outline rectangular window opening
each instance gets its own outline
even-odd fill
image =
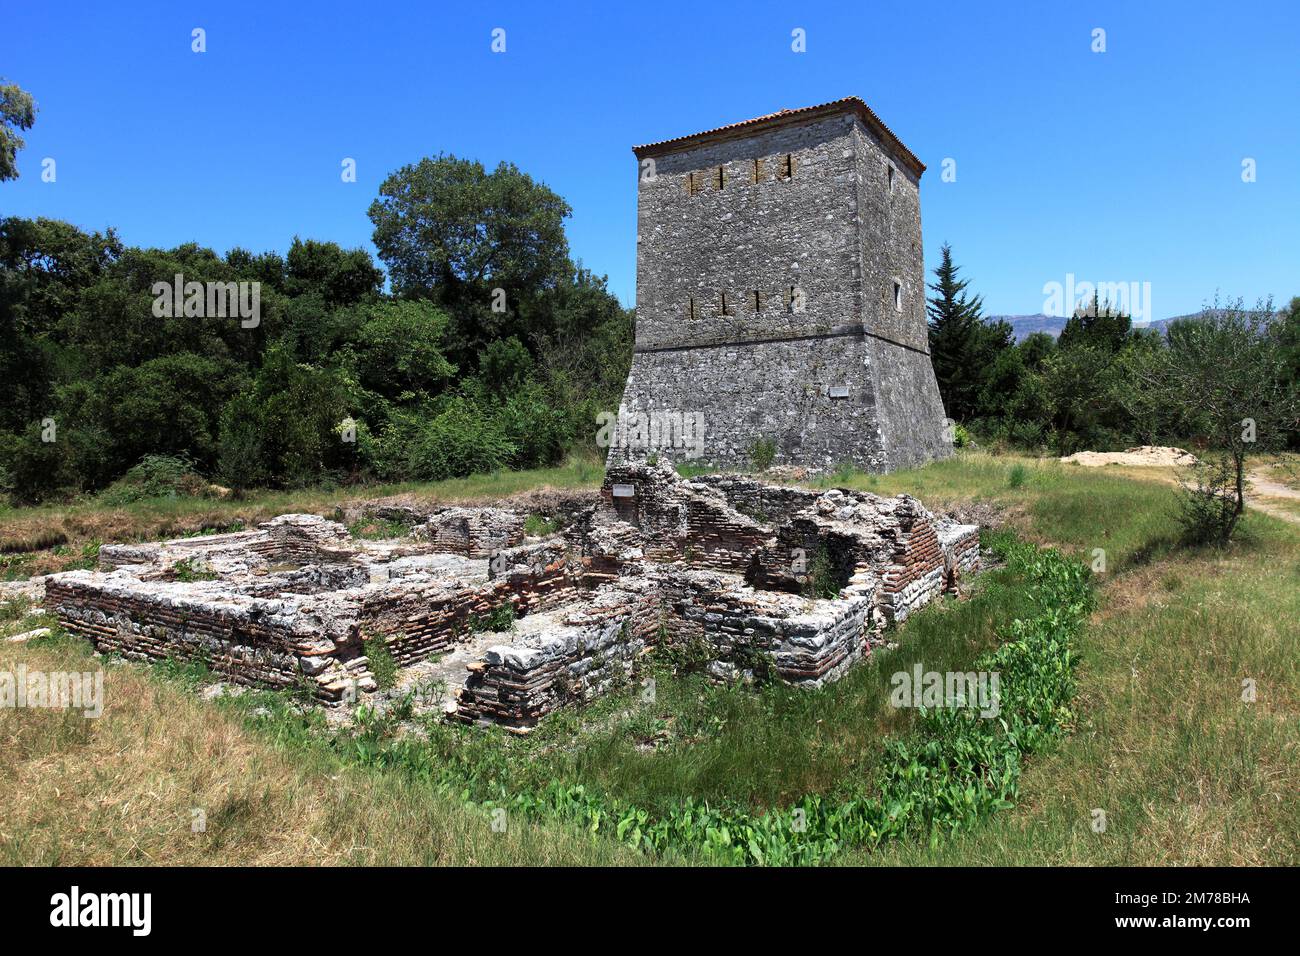
[[[754,290],[752,293],[752,304],[754,312],[761,312],[763,307],[762,294],[760,290]]]
[[[726,181],[726,168],[724,164],[717,167],[716,174],[716,189],[721,190],[725,187]]]
[[[795,168],[795,160],[792,153],[788,153],[783,156],[781,174],[783,179],[793,179]]]
[[[694,297],[688,297],[688,318],[692,321],[696,319],[696,310]]]
[[[763,177],[763,158],[755,158],[753,161],[752,180],[755,184],[761,182]]]
[[[902,289],[901,284],[897,281],[893,281],[893,296],[895,309],[900,312],[903,310]]]
[[[721,293],[721,314],[725,316],[734,315],[734,310],[728,299],[727,293],[725,291]]]

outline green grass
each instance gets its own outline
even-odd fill
[[[11,580],[84,566],[81,548],[102,541],[120,542],[147,541],[205,533],[239,530],[278,515],[293,512],[333,516],[342,501],[402,496],[431,503],[487,501],[541,488],[565,489],[598,488],[603,479],[603,465],[597,461],[575,455],[558,467],[525,471],[493,473],[430,483],[353,485],[345,489],[262,490],[224,499],[197,497],[148,498],[115,506],[90,497],[71,502],[19,508],[0,503],[0,540],[8,550],[0,549],[0,580]],[[363,536],[400,536],[407,532],[397,524],[364,521],[356,528]],[[68,545],[74,550],[57,554],[57,546]]]
[[[819,691],[716,687],[659,663],[640,677],[655,679],[653,701],[638,681],[586,708],[561,710],[528,738],[435,723],[401,735],[378,717],[333,743],[283,695],[254,694],[206,705],[172,678],[150,679],[166,713],[176,711],[189,756],[161,761],[148,747],[168,721],[123,713],[99,750],[72,729],[27,730],[22,715],[0,715],[0,750],[33,787],[0,797],[18,802],[0,857],[11,861],[131,859],[132,839],[173,863],[195,860],[192,849],[134,825],[123,835],[97,807],[124,805],[168,780],[178,781],[178,808],[219,776],[233,801],[230,826],[239,834],[198,860],[274,862],[263,850],[307,829],[338,862],[645,861],[616,845],[688,801],[728,810],[730,821],[779,820],[814,794],[827,806],[887,791],[901,743],[931,732],[915,711],[895,711],[885,701],[889,675],[919,660],[927,670],[963,669],[1004,642],[1007,622],[1032,616],[1032,595],[1022,571],[1005,568],[979,576],[968,600],[936,602],[890,635],[902,644]],[[1079,659],[1072,719],[1052,747],[1035,752],[1017,771],[1014,806],[964,821],[958,832],[933,841],[915,836],[820,857],[846,863],[934,864],[1121,863],[1134,865],[1299,863],[1300,707],[1300,537],[1292,526],[1252,512],[1236,542],[1224,552],[1181,550],[1170,537],[1174,492],[1169,486],[1048,462],[971,453],[918,470],[886,476],[838,475],[839,483],[886,495],[907,490],[933,509],[951,506],[1008,521],[1019,533],[1089,563],[1104,549],[1106,572],[1096,575],[1100,608],[1073,641]],[[519,804],[509,844],[484,834],[482,811],[448,796],[450,780],[476,797]],[[645,817],[612,838],[579,834],[597,808],[638,806]],[[252,756],[231,764],[194,737],[208,720]],[[116,776],[100,781],[84,765],[102,750]],[[314,850],[305,839],[278,859],[309,861]],[[35,626],[24,610],[14,609],[6,631]],[[1105,834],[1092,832],[1092,810],[1108,814]],[[1241,701],[1241,681],[1256,681],[1256,702]],[[687,849],[671,852],[663,861],[706,859]],[[303,814],[303,800],[314,809],[283,833],[287,813]],[[76,795],[66,807],[52,797],[52,787]],[[325,786],[341,786],[347,799],[320,795]],[[9,655],[49,653],[20,644]],[[277,768],[255,778],[253,765]],[[430,832],[409,832],[416,820]]]
[[[380,540],[406,538],[411,534],[412,526],[408,522],[396,519],[386,519],[374,517],[369,517],[354,522],[348,526],[348,533],[355,538],[370,540]]]
[[[656,667],[643,676],[654,681],[654,701],[647,701],[640,681],[583,709],[560,711],[524,740],[456,728],[435,732],[434,743],[444,759],[454,759],[465,745],[467,733],[491,740],[498,751],[488,762],[510,767],[516,786],[538,789],[554,778],[588,784],[623,800],[660,812],[691,796],[712,802],[727,801],[753,807],[783,806],[807,793],[831,791],[844,781],[873,771],[885,735],[911,730],[917,712],[888,707],[889,675],[922,662],[927,670],[954,670],[996,645],[999,630],[1027,608],[1025,594],[1007,571],[989,574],[970,601],[941,601],[909,619],[904,628],[908,641],[896,650],[877,652],[874,661],[852,669],[843,679],[814,692],[778,684],[757,688],[709,684],[700,674],[673,675],[667,667]],[[643,731],[654,726],[653,741]]]

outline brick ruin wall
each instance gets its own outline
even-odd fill
[[[238,684],[281,689],[307,686],[320,701],[337,702],[352,688],[375,689],[355,629],[314,613],[312,603],[252,598],[237,601],[215,591],[192,593],[163,582],[95,581],[83,570],[53,576],[46,584],[46,600],[64,628],[91,641],[97,650],[135,660],[162,659],[202,660],[216,673]]]
[[[617,525],[635,527],[644,537],[651,594],[640,591],[613,614],[623,632],[611,625],[602,632],[600,682],[629,679],[635,659],[658,640],[700,648],[708,657],[707,672],[724,681],[747,675],[757,653],[771,660],[780,679],[800,686],[819,686],[838,677],[879,642],[884,624],[901,620],[978,568],[978,529],[935,518],[910,496],[887,499],[861,493],[780,488],[733,476],[709,476],[682,482],[667,467],[610,468],[602,493],[605,516],[617,515]],[[589,644],[559,632],[539,646],[537,639],[494,649],[461,695],[458,719],[528,727],[567,699],[554,688],[568,668],[582,668]],[[798,541],[812,554],[825,541],[837,541],[848,562],[838,596],[814,601],[797,594],[807,582],[790,575],[777,590],[755,589],[736,576],[739,568],[767,583],[777,579],[776,569],[791,562],[790,543]],[[764,517],[802,509],[795,517],[763,532],[764,545],[755,550],[757,524],[736,507]],[[707,545],[693,536],[692,514],[708,527]],[[651,621],[657,622],[658,638],[650,636]],[[629,537],[619,536],[619,546],[629,548]],[[623,496],[615,497],[614,486],[623,486]]]
[[[412,532],[417,539],[430,541],[438,551],[460,554],[470,557],[488,557],[498,551],[521,544],[524,539],[524,517],[508,510],[495,508],[447,508],[436,513]]]
[[[978,529],[931,515],[913,498],[777,487],[730,475],[684,480],[664,466],[610,469],[600,500],[562,533],[500,550],[483,560],[463,556],[476,546],[462,538],[442,543],[351,542],[341,525],[309,516],[282,516],[249,532],[105,549],[103,571],[56,574],[47,582],[47,600],[65,627],[90,639],[98,649],[135,659],[202,658],[217,673],[237,683],[280,688],[307,685],[327,704],[374,687],[362,639],[380,636],[399,666],[409,666],[471,638],[490,615],[509,604],[521,625],[471,667],[455,713],[460,720],[528,727],[556,707],[591,699],[632,674],[635,661],[662,639],[706,647],[710,675],[732,680],[753,667],[755,653],[771,660],[781,680],[812,687],[834,679],[871,649],[886,621],[899,620],[979,568]],[[838,596],[813,600],[794,560],[796,547],[809,556],[828,544],[844,563]],[[198,581],[176,579],[180,562],[203,575]],[[498,519],[487,514],[478,527],[500,527]],[[453,547],[460,557],[433,550]]]
[[[359,626],[364,634],[382,636],[388,649],[400,666],[406,666],[447,650],[464,639],[503,606],[509,605],[515,615],[521,616],[570,603],[580,597],[580,579],[571,566],[563,541],[551,541],[502,550],[489,561],[490,580],[482,585],[456,582],[377,590],[366,595],[361,607]]]
[[[630,677],[636,660],[658,640],[661,624],[661,597],[651,581],[633,579],[626,584],[607,587],[592,595],[590,603],[566,616],[562,624],[548,633],[489,648],[482,661],[470,666],[471,673],[459,696],[454,718],[467,723],[494,723],[513,728],[533,727],[541,717],[566,704],[587,702]]]

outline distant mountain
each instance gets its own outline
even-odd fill
[[[1067,316],[1050,316],[1043,314],[1032,315],[1007,315],[985,316],[986,321],[995,322],[1000,320],[1008,322],[1013,327],[1015,342],[1020,342],[1035,332],[1043,332],[1055,338],[1059,336],[1067,321]],[[1177,316],[1150,322],[1144,327],[1158,330],[1170,323],[1181,319],[1193,317],[1201,313],[1194,313],[1189,315]]]

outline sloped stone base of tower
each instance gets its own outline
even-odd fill
[[[775,442],[774,464],[830,470],[846,462],[868,472],[882,473],[951,455],[951,445],[944,432],[944,413],[928,355],[858,333],[778,341],[737,343],[636,352],[620,410],[622,423],[608,454],[609,467],[654,457],[718,468],[749,468],[760,442]]]

